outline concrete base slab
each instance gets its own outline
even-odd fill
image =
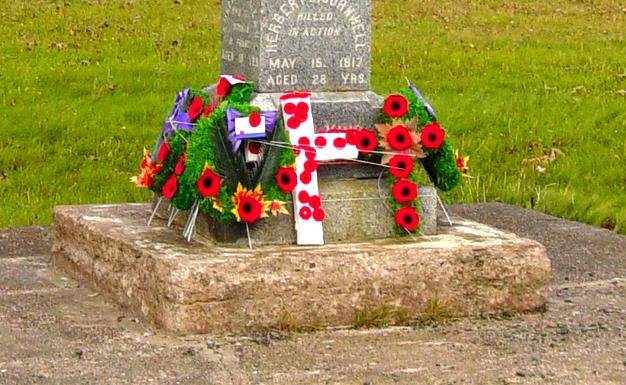
[[[54,234],[53,259],[55,264],[91,282],[101,291],[109,294],[118,302],[142,314],[145,319],[168,331],[181,334],[209,333],[216,334],[237,334],[264,329],[301,330],[340,326],[352,326],[360,322],[376,322],[376,316],[387,315],[391,324],[399,324],[425,316],[451,317],[531,311],[544,309],[550,272],[550,263],[544,247],[538,243],[473,222],[461,220],[453,227],[440,229],[440,234],[409,240],[380,240],[355,244],[340,244],[321,247],[267,246],[254,249],[220,247],[201,237],[189,244],[181,240],[180,231],[167,228],[162,221],[148,228],[145,224],[150,205],[145,204],[78,206],[57,207],[54,211]]]

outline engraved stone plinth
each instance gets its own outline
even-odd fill
[[[371,27],[370,18],[371,0],[222,0],[222,73],[243,75],[254,83],[258,92],[281,92],[297,90],[318,91],[341,91],[368,90],[370,85],[370,45]]]

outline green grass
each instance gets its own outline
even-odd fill
[[[626,45],[624,39],[626,9],[615,0],[541,1],[374,1],[373,89],[383,94],[404,85],[405,76],[415,82],[432,101],[458,147],[471,156],[472,179],[445,199],[451,202],[503,201],[610,228],[626,235]],[[136,172],[143,147],[152,143],[177,91],[186,85],[203,86],[216,80],[219,66],[219,1],[198,0],[172,1],[134,0],[32,1],[14,0],[0,4],[0,208],[0,227],[50,223],[50,210],[55,205],[148,200],[148,194],[133,187],[128,179]],[[533,164],[523,164],[523,160],[548,155],[554,146],[564,153],[539,173]]]

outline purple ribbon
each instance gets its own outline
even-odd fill
[[[186,131],[193,131],[193,124],[189,120],[188,114],[182,111],[184,104],[186,103],[190,93],[190,88],[186,88],[177,94],[174,107],[170,114],[168,116],[164,124],[162,132],[162,136],[168,135],[179,129],[182,129]]]
[[[233,152],[237,151],[240,147],[243,139],[239,138],[236,132],[235,122],[236,118],[244,117],[245,115],[231,108],[228,108],[226,114],[227,121],[228,135],[233,147]],[[277,118],[277,111],[269,111],[267,112],[260,112],[259,114],[265,118],[265,123],[266,133],[270,135],[273,131]]]
[[[437,119],[434,108],[431,105],[423,96],[421,93],[413,84],[409,83],[408,87],[424,105],[429,115],[433,121],[437,122]]]

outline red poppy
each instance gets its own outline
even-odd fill
[[[295,104],[290,102],[291,103],[286,103],[284,107],[284,112],[290,115],[292,115],[296,113],[296,106]]]
[[[323,136],[317,136],[314,142],[315,144],[318,148],[322,148],[326,146],[327,144],[327,139]]]
[[[159,151],[157,155],[157,162],[158,164],[162,164],[168,157],[171,152],[171,147],[168,141],[166,139],[161,145],[159,149]]]
[[[387,141],[392,149],[397,151],[401,151],[409,149],[412,145],[412,140],[411,136],[407,127],[403,125],[397,125],[389,130],[387,137]]]
[[[356,145],[357,143],[358,136],[359,132],[359,130],[351,129],[346,132],[346,140],[348,144]]]
[[[310,197],[307,191],[303,190],[301,191],[300,191],[298,195],[298,199],[300,203],[305,204],[309,202]]]
[[[291,129],[296,129],[300,126],[301,122],[299,118],[298,120],[298,117],[294,115],[287,120],[287,126]]]
[[[210,197],[214,197],[218,195],[221,188],[221,179],[210,167],[206,166],[203,172],[197,182],[197,187],[202,197],[206,198]]]
[[[259,155],[261,152],[261,143],[257,142],[249,142],[248,145],[248,150],[251,154],[255,155]]]
[[[305,206],[301,208],[299,212],[300,217],[304,220],[308,220],[311,218],[312,214],[310,207],[306,206]]]
[[[390,160],[389,164],[390,168],[389,173],[397,178],[408,178],[414,167],[414,161],[412,156],[402,154],[398,154],[393,156]]]
[[[179,176],[183,174],[185,169],[186,155],[187,154],[183,154],[180,158],[175,167],[174,174],[177,176]]]
[[[261,123],[261,115],[258,113],[253,113],[249,116],[249,120],[250,126],[254,127],[258,127]]]
[[[252,196],[244,196],[239,200],[237,210],[241,221],[246,223],[251,224],[255,222],[260,218],[264,211],[264,205]]]
[[[404,207],[400,209],[396,212],[395,220],[397,225],[411,232],[415,231],[419,227],[420,219],[414,207],[410,206],[408,207]]]
[[[178,187],[178,177],[176,176],[172,176],[164,185],[162,190],[162,194],[164,198],[170,200],[173,198],[177,191]]]
[[[406,98],[402,95],[398,94],[393,94],[388,96],[384,103],[383,109],[386,114],[392,118],[399,118],[405,115],[408,111],[408,102]]]
[[[304,164],[304,168],[306,172],[312,173],[318,170],[318,163],[313,160],[307,160]]]
[[[400,203],[408,203],[414,201],[417,197],[418,193],[418,189],[416,184],[412,182],[404,180],[400,180],[394,185],[392,189],[393,196],[396,201]]]
[[[309,146],[310,144],[310,139],[307,137],[303,137],[305,136],[298,138],[298,144],[302,146]]]
[[[421,138],[422,143],[424,148],[438,150],[441,146],[445,138],[445,132],[438,123],[431,123],[433,124],[428,124],[422,129]]]
[[[292,167],[281,167],[276,175],[276,179],[278,186],[283,192],[287,193],[291,193],[297,185],[297,177],[295,172]]]
[[[202,99],[198,97],[195,97],[192,101],[189,107],[189,111],[188,112],[190,121],[193,122],[201,115],[204,109],[204,103]]]
[[[347,143],[345,139],[340,137],[339,137],[334,140],[333,145],[338,149],[342,149],[346,147]]]
[[[325,219],[325,210],[320,207],[318,208],[316,208],[313,213],[313,219],[318,222],[323,222]]]
[[[296,129],[304,122],[308,119],[309,111],[310,110],[308,104],[304,102],[300,102],[297,106],[293,103],[285,103],[284,110],[285,114],[292,115],[287,121],[287,126],[292,129]]]
[[[216,88],[217,97],[218,96],[222,98],[228,95],[232,87],[231,85],[226,78],[220,78],[220,80]]]
[[[309,172],[304,172],[300,174],[300,180],[303,184],[307,184],[311,183],[312,179],[312,174]]]
[[[313,208],[320,208],[321,206],[321,200],[318,194],[313,196],[310,196],[309,203]]]
[[[309,202],[310,198],[310,197],[307,191],[303,190],[298,194],[298,199],[301,203],[305,204]]]
[[[376,135],[373,131],[369,130],[360,130],[357,135],[356,141],[356,145],[359,150],[364,153],[368,153],[376,149],[378,144]]]
[[[208,117],[213,113],[214,109],[213,105],[209,104],[208,103],[205,107],[203,115],[204,117]]]
[[[309,110],[309,108],[308,104],[304,102],[300,102],[297,106],[297,112],[304,115],[308,114]]]

